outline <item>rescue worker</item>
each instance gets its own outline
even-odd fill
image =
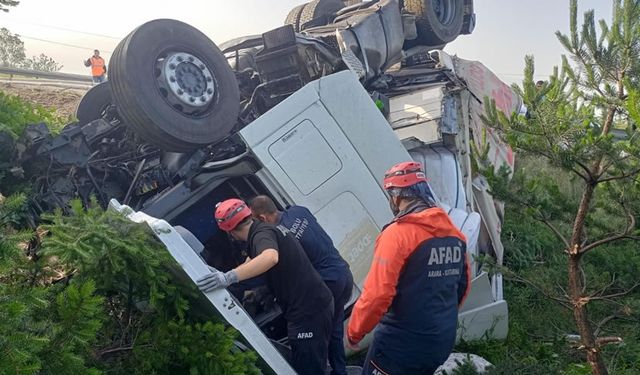
[[[101,83],[106,81],[106,76],[107,70],[106,65],[104,59],[100,56],[100,52],[96,49],[93,56],[88,59],[84,62],[85,66],[91,67],[92,78],[94,85]]]
[[[363,367],[363,374],[407,374],[432,374],[449,356],[455,343],[458,312],[470,289],[470,273],[464,236],[451,221],[446,212],[436,206],[421,164],[416,162],[405,162],[395,166],[386,172],[384,179],[384,187],[389,196],[389,202],[395,217],[392,222],[385,227],[376,240],[374,258],[361,295],[354,307],[348,327],[347,340],[353,349],[378,324]]]
[[[229,199],[216,206],[215,218],[220,228],[239,241],[247,242],[249,257],[245,263],[226,273],[211,268],[211,272],[197,281],[197,285],[204,293],[264,274],[268,285],[282,310],[287,323],[288,338],[292,353],[291,365],[298,374],[325,375],[327,360],[327,353],[333,313],[333,299],[331,293],[311,264],[295,237],[286,228],[253,220],[251,210],[241,199]]]
[[[250,201],[249,205],[255,218],[261,221],[276,225],[281,225],[288,229],[301,244],[311,263],[332,293],[334,301],[334,311],[332,323],[333,327],[329,345],[329,363],[332,370],[331,375],[346,375],[346,357],[344,347],[344,307],[350,299],[353,288],[353,277],[348,264],[340,255],[329,236],[320,225],[314,216],[307,208],[299,206],[291,206],[282,212],[278,210],[272,199],[267,196],[258,196]]]

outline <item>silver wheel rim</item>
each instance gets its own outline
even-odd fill
[[[215,76],[202,60],[191,54],[185,52],[169,53],[164,59],[158,60],[158,66],[160,73],[157,78],[162,94],[176,110],[188,115],[196,115],[205,111],[214,100],[216,95],[216,85]]]

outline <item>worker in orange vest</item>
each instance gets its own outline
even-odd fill
[[[106,81],[106,76],[107,70],[106,65],[104,59],[100,56],[100,52],[96,49],[93,56],[86,60],[84,63],[86,67],[91,67],[91,71],[93,82],[94,84],[98,84]]]

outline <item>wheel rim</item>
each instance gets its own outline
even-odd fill
[[[161,93],[173,108],[185,115],[194,116],[201,115],[207,112],[215,100],[217,88],[215,77],[212,71],[208,68],[204,62],[194,55],[184,52],[173,52],[162,58],[158,59],[156,69],[156,78]]]
[[[456,13],[456,0],[431,0],[432,8],[437,17],[439,22],[444,25],[449,25],[454,21]]]

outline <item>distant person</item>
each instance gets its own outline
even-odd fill
[[[107,69],[105,61],[100,55],[99,49],[94,50],[94,55],[85,61],[84,64],[87,67],[91,67],[92,80],[94,84],[98,84],[106,81],[106,77]]]
[[[538,91],[542,90],[545,86],[545,82],[541,80],[538,80],[535,85],[535,86]]]

